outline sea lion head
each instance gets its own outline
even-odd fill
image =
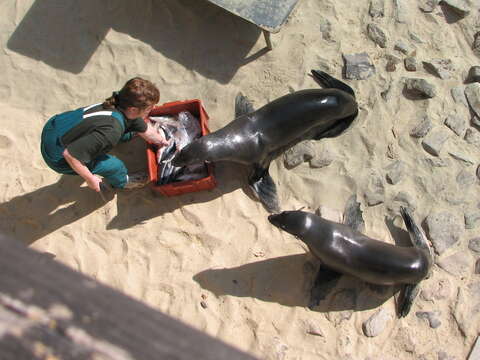
[[[193,141],[176,154],[172,161],[172,165],[179,167],[186,166],[194,164],[200,164],[206,161],[209,161],[208,151],[206,151],[205,143],[200,139],[198,139]]]
[[[310,228],[312,224],[311,214],[301,211],[286,211],[268,216],[268,220],[275,226],[297,237],[300,237],[306,233]]]

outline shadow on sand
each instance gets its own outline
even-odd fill
[[[267,53],[266,47],[255,54],[248,55],[261,33],[257,27],[205,1],[193,0],[164,0],[160,1],[144,0],[107,0],[103,1],[91,0],[37,0],[28,11],[9,39],[7,45],[9,49],[47,64],[55,68],[77,74],[82,71],[110,29],[127,34],[149,45],[164,56],[208,78],[214,79],[222,83],[227,83],[240,67]]]
[[[209,269],[196,274],[193,278],[201,287],[213,293],[217,296],[228,295],[239,297],[252,297],[263,301],[274,302],[287,306],[308,307],[310,299],[310,291],[319,263],[307,253],[286,256],[245,264],[237,267],[220,269]],[[389,299],[397,289],[393,287],[371,285],[349,276],[342,276],[338,284],[320,304],[312,309],[313,311],[324,312],[351,310],[359,311],[376,308]]]

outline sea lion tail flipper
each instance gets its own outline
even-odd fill
[[[409,209],[405,207],[401,206],[400,208],[400,212],[406,227],[409,233],[411,242],[412,242],[413,246],[418,248],[424,250],[428,251],[429,255],[433,260],[433,251],[429,243],[423,230],[415,221]]]
[[[359,232],[363,232],[365,228],[365,222],[364,224],[363,214],[360,207],[360,203],[357,200],[356,194],[353,194],[347,201],[344,211],[343,219],[343,223],[348,226],[349,226],[354,230]]]
[[[276,213],[280,212],[278,197],[275,183],[269,174],[268,169],[262,169],[259,167],[255,169],[255,170],[252,176],[250,177],[249,182],[251,188],[255,194],[265,207],[268,212],[272,213]]]
[[[328,268],[320,266],[320,268],[315,279],[312,287],[310,293],[310,299],[308,307],[312,309],[320,304],[320,302],[326,298],[330,292],[336,285],[338,281],[342,274]]]
[[[408,315],[415,299],[418,294],[420,289],[418,284],[407,284],[401,292],[399,297],[398,304],[398,315],[400,318],[405,317]]]
[[[320,70],[311,70],[312,76],[322,85],[327,88],[336,88],[344,91],[350,94],[355,97],[355,93],[354,91],[350,86],[343,82]]]
[[[240,116],[248,114],[254,111],[254,108],[252,103],[250,99],[249,99],[240,92],[236,95],[235,102],[235,116],[236,118]]]

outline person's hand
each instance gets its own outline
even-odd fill
[[[102,181],[102,180],[99,176],[95,175],[92,175],[87,181],[87,183],[88,187],[96,191],[96,192],[100,192],[100,184]]]

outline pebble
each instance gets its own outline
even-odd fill
[[[480,258],[478,259],[477,260],[475,266],[474,273],[476,274],[480,274]]]
[[[420,3],[419,8],[424,12],[429,13],[433,12],[438,5],[440,1],[441,0],[421,0],[419,1]]]
[[[373,23],[369,23],[367,26],[367,31],[369,38],[382,48],[386,48],[387,39],[385,33],[380,27]]]
[[[405,0],[394,0],[394,6],[395,18],[396,22],[404,24],[408,23],[409,21],[408,11],[409,7]]]
[[[476,180],[475,175],[465,169],[463,169],[457,174],[456,181],[460,186],[463,189],[470,186],[475,183]]]
[[[474,35],[474,41],[472,45],[472,49],[475,55],[478,55],[476,56],[480,57],[480,31]]]
[[[465,95],[469,104],[471,108],[478,117],[480,117],[480,83],[470,83],[472,84],[468,84],[465,88]]]
[[[407,57],[404,61],[405,67],[407,71],[412,71],[412,72],[417,70],[417,61],[415,57],[411,56],[409,57]]]
[[[428,230],[429,236],[437,253],[441,255],[444,252],[458,242],[465,229],[464,220],[460,218],[457,214],[445,211],[440,211],[429,214],[426,219],[426,223]]]
[[[436,92],[435,87],[424,79],[416,78],[408,78],[405,82],[405,90],[407,94],[413,97],[418,98],[426,99],[428,98],[432,98],[436,96]]]
[[[475,128],[468,128],[466,131],[465,136],[464,138],[467,143],[480,147],[480,133],[479,131],[474,129]]]
[[[370,3],[369,12],[370,16],[374,18],[377,18],[384,17],[384,0],[372,0]]]
[[[372,76],[376,73],[374,65],[371,62],[366,52],[361,53],[351,54],[342,54],[345,62],[345,77],[348,79],[363,80],[368,78]]]
[[[331,43],[335,42],[335,41],[332,35],[332,28],[331,24],[328,19],[322,17],[319,21],[320,23],[320,31],[322,34],[323,39]]]
[[[409,132],[410,136],[417,138],[420,138],[426,136],[433,126],[432,121],[426,116],[424,116]]]
[[[415,51],[412,47],[401,40],[400,40],[395,44],[394,49],[408,56],[413,55],[413,54]]]
[[[391,319],[391,313],[386,310],[382,308],[365,321],[362,326],[364,334],[369,337],[375,337],[381,334],[385,329],[389,320]]]
[[[475,163],[475,159],[470,156],[469,154],[462,150],[456,149],[449,149],[448,152],[453,158],[460,161],[466,165],[469,166],[473,165]]]
[[[401,62],[401,59],[393,55],[389,54],[387,54],[386,57],[387,61],[386,70],[390,72],[392,72],[396,70],[396,66]]]
[[[455,357],[448,355],[449,354],[443,351],[439,351],[437,355],[438,355],[438,360],[456,360]]]
[[[324,337],[324,335],[322,331],[314,322],[310,321],[308,321],[307,325],[307,329],[306,331],[308,334],[317,336]]]
[[[480,253],[480,237],[478,237],[470,240],[468,245],[469,249],[477,253]]]
[[[284,157],[285,164],[288,169],[292,169],[305,161],[311,160],[315,155],[315,150],[314,146],[311,141],[302,141],[286,151],[285,150]]]
[[[423,148],[429,153],[435,156],[439,156],[441,150],[444,144],[448,139],[450,137],[450,133],[445,129],[439,127],[435,127],[426,135],[422,142]]]
[[[468,229],[472,229],[477,228],[480,222],[480,210],[473,210],[475,211],[470,211],[466,213],[465,212],[464,218],[465,216],[465,228]]]
[[[334,153],[327,148],[325,148],[319,154],[313,157],[310,161],[310,166],[313,168],[321,168],[329,165],[335,160],[336,156]]]
[[[437,318],[442,314],[438,311],[435,311],[431,312],[416,312],[416,316],[421,319],[426,319],[428,322],[430,327],[434,329],[439,327],[441,325],[441,321]]]
[[[480,82],[480,66],[472,66],[469,71],[469,73],[467,79],[468,82]]]
[[[445,120],[444,122],[446,126],[450,128],[454,133],[461,137],[464,137],[467,129],[468,125],[466,120],[460,116],[456,114],[450,114]]]
[[[452,77],[452,73],[456,70],[453,67],[453,62],[449,59],[431,59],[433,60],[423,62],[424,64],[425,69],[431,72],[436,75],[442,79],[449,79]]]
[[[447,6],[457,14],[462,17],[467,16],[470,12],[470,6],[468,2],[464,0],[442,0],[443,4],[447,5]]]
[[[200,304],[202,308],[206,309],[208,306],[206,302],[205,301],[201,301]]]
[[[466,97],[464,92],[465,90],[464,86],[460,86],[462,85],[458,86],[457,86],[451,89],[451,93],[452,97],[455,102],[466,106],[467,108],[468,106],[468,105]]]
[[[400,182],[403,178],[405,174],[406,168],[405,164],[402,161],[398,160],[393,163],[387,166],[386,169],[387,173],[386,176],[387,180],[390,184],[394,185]]]

